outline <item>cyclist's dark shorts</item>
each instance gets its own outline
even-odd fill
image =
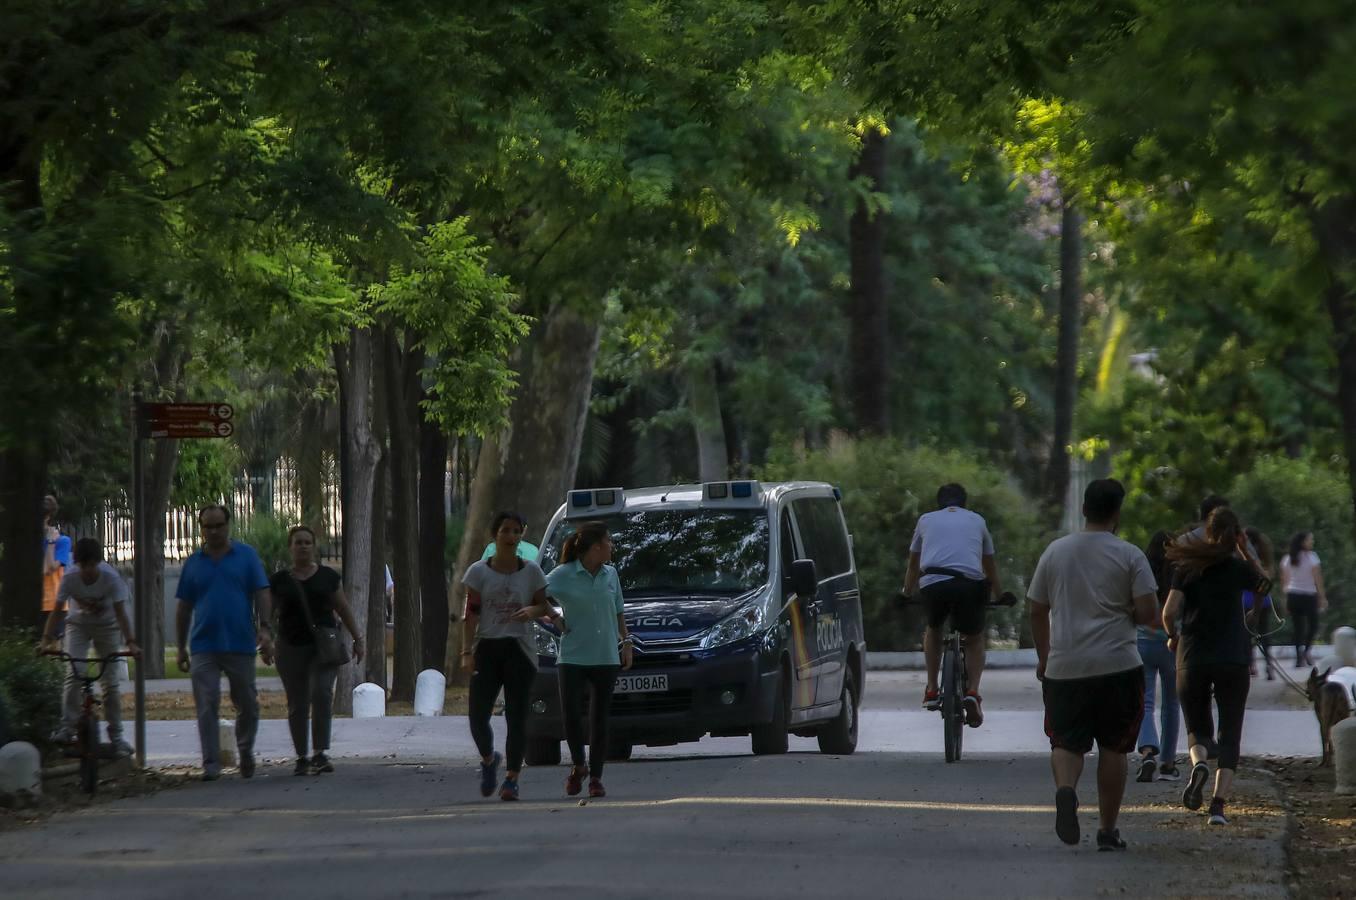
[[[985,613],[989,587],[984,581],[953,577],[920,589],[920,593],[926,609],[927,623],[930,628],[942,628],[950,614],[954,626],[961,634],[970,635],[982,632],[985,624]]]
[[[1144,689],[1143,666],[1125,671],[1079,679],[1044,679],[1042,686],[1045,709],[1045,729],[1053,748],[1083,754],[1090,752],[1095,740],[1102,751],[1128,753],[1135,750],[1144,712]]]

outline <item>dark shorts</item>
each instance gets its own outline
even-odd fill
[[[1143,666],[1125,671],[1079,679],[1044,679],[1042,686],[1045,709],[1045,729],[1053,749],[1061,749],[1080,754],[1089,753],[1095,740],[1101,751],[1127,753],[1135,750],[1144,712],[1144,683]]]
[[[987,582],[961,578],[952,578],[921,588],[920,594],[925,606],[928,628],[942,628],[950,615],[955,629],[966,636],[984,631],[986,603],[989,590]]]

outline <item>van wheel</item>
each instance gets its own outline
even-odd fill
[[[789,748],[788,726],[789,722],[789,671],[783,667],[778,683],[772,720],[765,725],[755,726],[752,730],[752,752],[756,755],[770,755],[785,754]]]
[[[607,759],[610,761],[627,761],[632,758],[633,745],[629,742],[610,741],[608,746]]]
[[[562,758],[561,743],[559,739],[541,738],[529,738],[526,743],[524,755],[524,759],[527,764],[533,766],[558,766]]]
[[[842,704],[839,714],[818,733],[818,743],[820,751],[826,754],[845,755],[852,754],[856,748],[858,736],[858,693],[853,670],[849,667],[845,672],[842,693]]]

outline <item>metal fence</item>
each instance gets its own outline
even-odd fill
[[[232,510],[234,524],[238,528],[248,523],[257,514],[270,511],[286,523],[298,523],[302,517],[302,501],[300,479],[296,467],[290,460],[280,459],[270,471],[262,475],[242,473],[234,478],[230,496],[218,499]],[[125,505],[119,508],[109,508],[78,524],[75,536],[96,536],[104,546],[106,559],[114,565],[129,564],[133,561],[133,520],[129,509]],[[176,507],[168,510],[165,517],[164,557],[167,563],[180,563],[199,548],[201,539],[197,521],[197,509],[193,507]],[[334,556],[342,545],[342,512],[336,459],[326,457],[323,469],[321,523],[309,523],[322,530],[325,536],[322,549],[331,549]]]

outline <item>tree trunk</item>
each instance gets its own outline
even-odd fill
[[[371,540],[375,478],[381,450],[372,429],[373,336],[368,329],[351,328],[347,347],[336,347],[335,357],[345,421],[342,436],[346,482],[343,486],[343,586],[360,634],[367,632],[372,563]],[[340,668],[335,700],[335,711],[348,716],[352,711],[352,692],[358,670],[354,665]],[[370,645],[369,655],[375,654],[379,648]]]
[[[1061,280],[1059,298],[1058,342],[1055,379],[1053,432],[1045,482],[1045,504],[1050,525],[1057,527],[1063,518],[1070,480],[1070,449],[1076,400],[1078,351],[1081,322],[1081,267],[1082,263],[1081,232],[1082,218],[1071,197],[1065,196],[1063,203],[1060,248]]]
[[[419,573],[423,637],[422,668],[444,671],[449,627],[448,586],[446,580],[446,557],[447,521],[445,506],[445,492],[448,452],[448,439],[439,426],[421,416],[419,428],[419,499],[418,503]]]
[[[390,444],[388,456],[391,481],[391,507],[395,513],[391,519],[392,569],[394,578],[400,586],[395,603],[395,664],[392,685],[392,700],[413,702],[416,680],[423,657],[419,552],[419,423],[422,417],[418,404],[421,396],[420,373],[424,353],[416,348],[403,348],[394,328],[389,326],[382,330],[385,337],[384,383]]]
[[[515,509],[529,520],[525,537],[539,544],[549,520],[574,482],[592,387],[593,371],[601,334],[601,322],[595,318],[586,319],[567,308],[557,307],[540,319],[528,342],[518,350],[520,385],[510,410],[508,426],[497,434],[487,436],[481,446],[453,582],[453,609],[460,609],[462,595],[460,576],[480,556],[487,540],[490,521],[497,507]]]
[[[43,584],[42,577],[44,546],[42,501],[47,478],[47,467],[41,451],[26,441],[0,451],[0,545],[0,626],[8,628],[41,629],[45,616],[41,608]]]
[[[1324,292],[1324,299],[1333,327],[1333,339],[1337,362],[1337,399],[1341,418],[1349,486],[1351,492],[1354,516],[1356,522],[1356,273],[1356,207],[1356,197],[1341,197],[1327,202],[1316,214],[1316,236],[1320,250],[1329,270],[1329,279]]]
[[[390,483],[390,457],[385,445],[388,428],[388,399],[387,394],[386,343],[383,331],[373,331],[372,392],[375,402],[372,419],[373,434],[381,453],[374,475],[372,515],[369,541],[371,560],[369,575],[369,594],[367,614],[366,642],[371,650],[364,663],[366,680],[382,686],[389,694],[391,685],[389,661],[394,647],[388,649],[387,603],[385,594],[389,555]],[[399,598],[403,585],[396,575],[395,596]]]
[[[326,534],[324,510],[324,480],[327,451],[333,452],[327,444],[329,435],[325,427],[326,408],[322,400],[310,399],[305,404],[302,411],[302,426],[299,434],[297,459],[293,460],[296,472],[301,505],[301,520],[315,530],[320,545],[328,544],[330,535]]]
[[[147,678],[164,678],[165,619],[164,588],[166,520],[175,472],[179,458],[179,440],[158,440],[153,442],[153,453],[147,472],[144,510],[148,519],[145,533],[147,537],[146,558],[142,570],[146,581],[145,590],[147,619],[145,633],[146,643],[143,647]]]
[[[889,360],[885,257],[886,215],[883,210],[872,211],[865,202],[859,202],[849,224],[851,299],[850,306],[850,385],[856,424],[861,433],[883,435],[889,431],[890,417],[888,390]],[[860,155],[850,174],[854,178],[866,178],[870,191],[885,191],[887,137],[873,129],[865,136]]]
[[[689,394],[689,404],[698,450],[699,481],[704,482],[724,480],[727,476],[729,456],[721,411],[721,403],[716,371],[713,364],[704,362],[689,366],[688,374]]]

